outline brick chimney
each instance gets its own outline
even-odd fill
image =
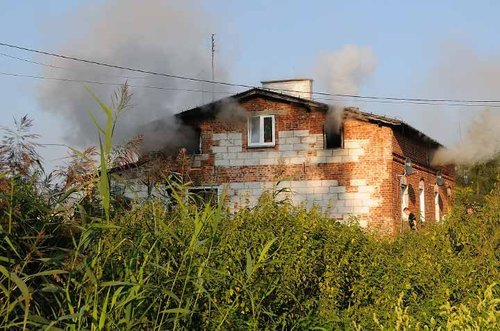
[[[287,94],[305,99],[312,100],[312,91],[313,79],[288,79],[286,80],[281,80],[261,81],[262,88],[267,89],[280,93]]]

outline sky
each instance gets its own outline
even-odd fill
[[[500,41],[498,35],[500,28],[500,2],[496,1],[288,1],[254,1],[195,0],[185,8],[194,12],[192,19],[209,20],[209,24],[193,24],[197,35],[206,36],[200,43],[198,50],[210,54],[210,37],[213,32],[216,36],[216,67],[224,67],[223,79],[235,83],[259,86],[262,80],[302,77],[317,78],[320,55],[335,53],[349,45],[369,51],[374,64],[363,76],[356,92],[361,95],[422,98],[500,99],[500,78],[494,79],[500,71]],[[0,0],[0,42],[49,51],[70,53],[74,56],[84,55],[88,58],[94,56],[83,42],[71,49],[73,39],[92,42],[92,38],[82,38],[88,31],[86,15],[96,15],[108,1],[100,0],[76,1],[36,0],[16,1]],[[40,134],[42,143],[74,144],[67,134],[72,130],[71,116],[48,110],[39,97],[48,81],[0,75],[0,95],[2,99],[0,126],[12,126],[13,120],[27,114],[34,119],[35,126],[33,131]],[[360,107],[364,111],[382,114],[402,119],[446,145],[458,144],[479,109],[474,107],[420,106],[408,104],[386,104],[361,102],[357,100],[342,100],[347,104]],[[53,59],[0,46],[0,72],[50,76],[52,72],[48,68],[10,58],[2,54],[48,63]],[[62,162],[67,153],[66,147],[46,146],[41,152],[49,167]],[[165,42],[172,47],[183,47],[182,28],[179,37]],[[315,90],[330,92],[327,84],[315,80]],[[65,95],[66,87],[60,84],[55,92]],[[148,70],[149,64],[138,61],[133,64]],[[201,104],[204,96],[195,96],[192,103]],[[51,104],[56,106],[59,99],[55,98]]]

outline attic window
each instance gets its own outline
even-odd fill
[[[201,154],[202,152],[202,145],[201,134],[201,130],[200,128],[196,128],[196,147],[195,154]]]
[[[261,115],[259,116],[250,117],[248,121],[248,146],[253,147],[258,147],[275,146],[275,119],[274,115]]]
[[[324,133],[325,149],[331,149],[342,148],[343,146],[343,127],[338,128],[340,129],[335,130],[325,125],[324,129]]]
[[[192,136],[188,143],[186,145],[186,149],[189,155],[190,154],[201,154],[202,152],[201,128],[194,128]]]

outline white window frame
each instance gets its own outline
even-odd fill
[[[247,122],[248,132],[248,146],[251,147],[271,147],[275,146],[275,115],[258,115],[256,116],[252,116],[248,118],[248,124]],[[251,129],[251,122],[252,118],[256,118],[257,116],[260,120],[259,121],[259,127],[260,131],[259,142],[257,143],[251,141],[252,134]],[[266,118],[272,118],[272,141],[270,142],[264,142],[264,119]]]
[[[422,179],[420,182],[419,189],[419,195],[420,213],[420,220],[421,222],[425,222],[425,183]]]
[[[435,210],[435,221],[438,222],[441,220],[441,214],[440,203],[440,199],[439,192],[435,192],[434,198]]]
[[[402,184],[401,187],[401,211],[402,219],[404,216],[404,209],[408,207],[409,207],[409,189],[408,185]]]

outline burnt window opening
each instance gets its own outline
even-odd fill
[[[343,127],[338,128],[334,128],[330,125],[325,125],[324,130],[324,148],[326,149],[330,149],[343,148]]]
[[[187,153],[190,154],[202,154],[202,148],[201,129],[199,128],[194,128],[193,131],[193,136],[190,140],[186,147]]]

